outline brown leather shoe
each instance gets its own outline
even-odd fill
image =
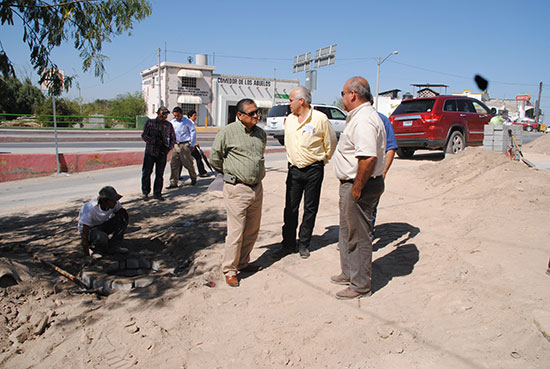
[[[244,272],[254,273],[259,271],[263,269],[262,266],[253,264],[248,264],[247,266],[239,270],[239,271]]]
[[[225,279],[227,284],[232,287],[237,287],[239,286],[239,282],[236,275],[225,275]]]
[[[350,279],[346,277],[342,274],[338,274],[340,275],[334,275],[330,277],[330,281],[335,284],[344,285],[349,285],[350,283]]]
[[[372,291],[364,292],[366,293],[361,293],[357,292],[350,287],[347,287],[347,288],[336,293],[336,298],[342,300],[346,300],[358,298],[363,297],[367,297],[372,295]]]

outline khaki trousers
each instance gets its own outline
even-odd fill
[[[194,167],[191,155],[191,149],[189,143],[177,143],[172,150],[171,157],[170,166],[171,168],[170,185],[177,185],[181,174],[182,166],[188,170],[191,180],[196,180],[197,176]]]
[[[222,264],[222,270],[225,275],[235,275],[238,270],[245,268],[248,264],[250,259],[250,255],[258,236],[261,221],[261,217],[263,197],[263,188],[261,182],[253,188],[244,184],[234,184],[224,183],[223,191],[224,197],[224,201],[227,213],[227,232],[224,256]]]

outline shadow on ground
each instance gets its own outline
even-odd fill
[[[122,203],[130,215],[130,224],[124,240],[118,245],[128,249],[129,253],[125,255],[112,255],[106,254],[94,262],[106,264],[123,259],[138,257],[156,261],[171,267],[173,273],[169,276],[156,278],[154,286],[134,289],[128,298],[152,299],[164,295],[172,289],[172,293],[178,293],[178,289],[173,289],[174,283],[184,283],[193,277],[192,273],[188,273],[198,252],[215,246],[223,241],[226,232],[225,219],[225,211],[216,206],[211,206],[212,200],[205,190],[214,177],[200,180],[196,186],[186,186],[170,191],[164,190],[165,201],[123,198]],[[91,198],[78,200],[61,209],[29,214],[21,213],[3,217],[0,221],[0,255],[26,266],[31,270],[37,281],[53,284],[61,275],[34,258],[35,255],[71,274],[77,276],[87,264],[81,249],[77,227],[79,210],[84,202]],[[67,288],[77,290],[78,286],[68,283]]]

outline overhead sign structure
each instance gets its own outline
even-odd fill
[[[294,59],[293,72],[295,73],[303,71],[311,70],[312,66],[312,62],[311,53],[305,53],[307,54],[302,54],[297,56],[296,55]]]
[[[328,47],[323,48],[316,51],[315,58],[315,68],[319,68],[325,66],[327,66],[335,63],[335,57],[337,45],[336,44]]]
[[[314,59],[311,57],[311,53],[307,53],[299,55],[294,58],[293,72],[295,73],[305,71],[306,73],[305,81],[306,87],[311,91],[316,90],[317,86],[317,71],[311,67],[318,68],[334,64],[337,45],[336,44],[316,50]]]

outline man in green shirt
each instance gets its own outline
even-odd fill
[[[232,287],[238,287],[237,271],[256,271],[260,268],[249,264],[250,254],[256,241],[260,229],[263,194],[263,188],[261,182],[265,175],[265,169],[264,154],[267,140],[266,133],[257,126],[259,115],[257,106],[252,99],[241,99],[237,105],[237,120],[221,129],[216,136],[211,149],[210,162],[213,168],[224,175],[224,201],[227,213],[227,232],[222,270],[227,284]]]

